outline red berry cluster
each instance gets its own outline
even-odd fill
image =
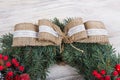
[[[117,64],[115,67],[115,69],[112,73],[112,75],[107,75],[106,70],[104,70],[104,69],[99,72],[97,70],[93,70],[92,75],[96,77],[96,79],[101,80],[111,80],[111,77],[115,77],[115,80],[120,80],[120,77],[118,77],[120,73],[120,64]]]
[[[24,70],[24,66],[20,65],[19,61],[15,58],[11,58],[13,59],[11,61],[7,55],[4,55],[0,54],[0,72],[3,73],[1,72],[6,72],[5,75],[5,80],[12,80],[10,79],[14,77],[14,78],[18,78],[18,76],[17,72],[23,72]],[[19,79],[11,79],[13,80],[17,80]]]

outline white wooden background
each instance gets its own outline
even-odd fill
[[[62,19],[68,17],[82,17],[84,21],[84,22],[88,20],[98,20],[103,21],[106,26],[108,31],[109,31],[109,39],[111,43],[116,48],[117,52],[120,52],[120,0],[0,0],[0,36],[6,33],[13,32],[14,26],[16,24],[22,22],[28,22],[37,23],[37,20],[43,18],[52,19],[55,17],[59,17],[57,18]],[[76,72],[72,71],[73,69],[66,65],[67,66],[58,66],[56,65],[51,68],[50,69],[51,74],[49,74],[49,77],[58,77],[55,75],[58,75],[62,77],[66,75],[76,74]],[[53,72],[56,71],[58,72]],[[63,80],[65,80],[64,78]],[[65,73],[66,72],[68,73]]]

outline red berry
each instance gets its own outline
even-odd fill
[[[105,70],[101,70],[100,72],[103,76],[104,74],[105,76],[106,72]]]
[[[17,62],[13,64],[15,65],[13,66],[18,67],[19,66],[19,62]]]
[[[7,61],[8,60],[8,56],[3,56],[3,60]]]
[[[13,71],[10,71],[6,74],[9,76],[13,76]]]
[[[119,73],[120,71],[120,64],[117,64],[115,67],[115,68]]]
[[[94,77],[97,73],[98,74],[97,70],[93,70],[92,74]]]
[[[14,65],[17,61],[17,59],[13,58],[12,61],[12,62]]]
[[[100,80],[105,80],[103,76]]]
[[[0,66],[0,71],[1,71],[5,68],[3,66]]]
[[[30,80],[30,76],[27,74],[21,74],[20,77],[21,80]]]
[[[23,72],[24,70],[24,66],[19,66],[19,70]]]
[[[118,72],[116,71],[114,71],[113,74],[113,76],[118,76]]]
[[[116,80],[120,80],[120,78],[116,78]]]
[[[14,80],[21,80],[19,75],[16,75],[14,78]]]
[[[97,79],[101,79],[102,77],[102,75],[98,73],[98,74],[95,75],[95,76]]]
[[[6,66],[9,67],[11,66],[11,62],[6,62]]]
[[[0,58],[1,60],[3,55],[1,54],[0,54]]]
[[[110,80],[111,79],[109,75],[107,75],[106,77],[105,75],[105,80]]]
[[[5,80],[11,80],[11,77],[7,75],[5,75]]]

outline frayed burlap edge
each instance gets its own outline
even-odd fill
[[[84,39],[76,42],[85,43],[96,43],[105,44],[109,44],[109,40],[108,37],[104,36],[92,36],[90,37],[86,38],[88,39]]]

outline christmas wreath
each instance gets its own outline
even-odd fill
[[[65,37],[65,42],[65,43],[61,43],[61,45],[59,46],[28,46],[16,47],[12,47],[13,35],[11,34],[6,34],[8,35],[3,35],[3,36],[0,40],[0,41],[2,44],[2,51],[3,55],[7,55],[11,57],[14,57],[19,60],[22,65],[23,63],[26,68],[26,70],[25,72],[29,74],[31,78],[31,80],[36,80],[38,79],[45,80],[47,75],[48,71],[47,69],[53,64],[61,62],[65,62],[65,63],[70,65],[74,67],[78,70],[78,73],[83,75],[85,79],[86,80],[119,80],[119,72],[118,68],[114,68],[115,65],[119,65],[120,61],[119,55],[117,56],[116,56],[114,48],[110,44],[106,44],[102,43],[103,44],[97,43],[85,43],[84,41],[78,42],[74,42],[68,38]],[[51,22],[57,25],[63,31],[66,24],[70,22],[71,18],[63,20],[63,22],[60,22],[59,19],[56,18],[50,21],[53,21]],[[113,76],[117,76],[118,77],[114,77],[106,78],[108,76]],[[41,41],[40,37],[39,40]],[[86,37],[85,34],[84,37]],[[67,42],[68,40],[68,43],[66,43]],[[53,43],[56,44],[58,43]],[[83,38],[82,36],[81,38]],[[83,33],[84,35],[84,32]],[[118,70],[115,70],[116,69]],[[113,73],[115,74],[112,74]]]

